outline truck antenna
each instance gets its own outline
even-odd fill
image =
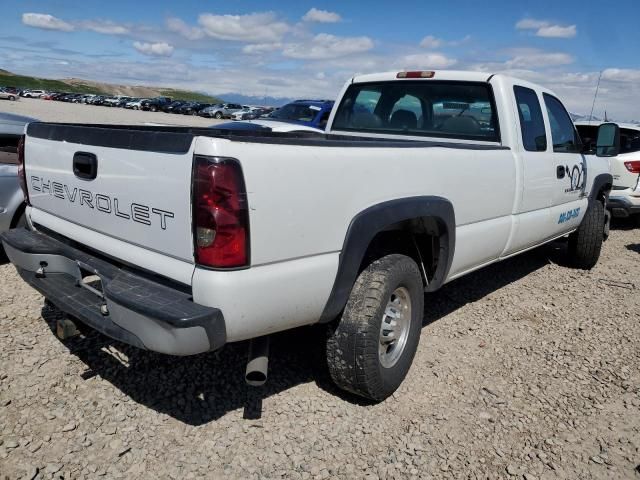
[[[591,111],[589,118],[589,123],[590,125],[592,120],[593,114],[593,112],[596,100],[598,93],[600,83],[602,74],[602,69],[599,73],[599,76],[593,101]]]

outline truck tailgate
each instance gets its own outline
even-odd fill
[[[171,144],[171,133],[129,132],[131,143],[128,147],[114,148],[105,137],[109,134],[96,128],[45,124],[32,124],[28,130],[25,145],[25,166],[30,202],[34,208],[70,222],[83,229],[94,231],[130,244],[187,262],[193,263],[191,207],[192,142],[183,136],[176,139],[177,143]],[[99,235],[101,245],[88,245],[109,254],[109,245],[104,243],[104,235]],[[67,128],[64,139],[58,130]],[[58,231],[58,233],[74,238],[69,232]],[[139,265],[145,269],[152,266]]]

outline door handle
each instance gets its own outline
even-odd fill
[[[73,159],[73,171],[76,177],[87,180],[92,180],[96,178],[97,174],[97,158],[95,154],[87,152],[75,152]]]
[[[556,171],[557,177],[558,179],[562,179],[564,178],[566,173],[565,166],[558,166]]]

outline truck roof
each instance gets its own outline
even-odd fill
[[[436,70],[424,70],[427,71],[434,72],[432,79],[437,80],[450,80],[469,81],[486,82],[489,77],[493,75],[492,73],[472,71],[437,70]],[[360,75],[352,77],[352,83],[360,83],[398,80],[397,73],[404,71],[413,71],[411,70],[396,70],[384,72]]]

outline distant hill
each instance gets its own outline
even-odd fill
[[[163,87],[119,85],[75,78],[63,79],[49,79],[20,75],[0,69],[0,86],[10,86],[25,89],[40,89],[44,90],[74,93],[85,93],[111,95],[122,95],[146,98],[160,96],[168,96],[172,98],[190,101],[199,101],[211,103],[218,103],[224,101],[218,97],[202,93]]]

